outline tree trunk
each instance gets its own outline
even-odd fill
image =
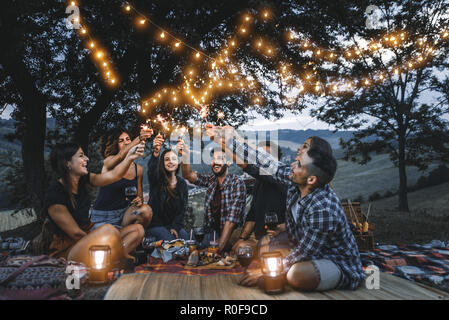
[[[46,132],[46,102],[45,98],[36,88],[34,79],[23,62],[22,57],[15,52],[3,52],[2,63],[6,72],[12,79],[22,99],[22,101],[19,107],[23,115],[19,130],[22,134],[20,138],[22,143],[22,157],[28,196],[31,203],[38,217],[43,206],[44,196],[46,190],[47,184],[44,162],[44,148]]]
[[[98,99],[94,107],[82,116],[75,130],[75,139],[81,146],[85,152],[88,152],[89,137],[91,130],[95,125],[98,121],[111,102],[114,96],[114,92],[112,90],[103,88],[103,93]]]
[[[399,181],[400,179],[398,196],[399,198],[399,211],[409,212],[408,200],[407,195],[407,176],[406,172],[405,153],[405,134],[400,134],[399,141],[399,157],[398,161],[399,175]]]
[[[47,186],[47,180],[45,172],[44,159],[44,146],[46,131],[46,110],[44,102],[36,103],[37,100],[30,97],[35,103],[29,110],[25,124],[26,129],[23,135],[22,142],[22,155],[25,177],[28,189],[27,191],[34,209],[39,218],[40,212],[43,207],[44,196]]]

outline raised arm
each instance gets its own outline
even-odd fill
[[[129,150],[124,160],[122,161],[111,170],[98,174],[90,173],[90,184],[93,186],[99,187],[111,184],[121,179],[126,173],[129,167],[133,162],[135,160],[142,156],[145,148],[145,144],[146,143],[142,142]]]
[[[236,132],[233,128],[229,127],[220,128],[209,124],[206,131],[211,140],[219,144],[226,153],[233,158],[234,162],[242,164],[242,163],[251,164],[258,168],[260,176],[265,175],[272,176],[278,182],[289,185],[293,183],[289,178],[292,171],[292,167],[277,160],[270,154],[254,145],[248,142]]]
[[[159,134],[155,137],[155,138],[153,142],[153,152],[148,162],[147,171],[149,181],[151,187],[151,184],[157,184],[159,180],[159,157],[161,149],[161,147],[164,141],[163,137]]]
[[[115,155],[114,156],[110,156],[104,159],[103,167],[102,172],[109,171],[113,169],[114,167],[124,160],[129,151],[135,146],[149,138],[153,134],[153,130],[151,129],[142,129],[139,136],[134,139],[131,143],[127,145]]]
[[[198,178],[198,173],[192,170],[189,161],[190,163],[190,154],[189,149],[186,145],[184,141],[180,139],[179,141],[178,139],[177,149],[180,154],[181,154],[182,158],[182,166],[181,164],[183,178],[187,180],[191,183],[196,183]]]

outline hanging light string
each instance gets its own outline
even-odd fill
[[[228,39],[215,58],[201,50],[195,48],[166,30],[128,3],[124,3],[123,8],[128,13],[132,11],[139,16],[138,25],[144,25],[148,22],[160,30],[159,38],[163,39],[172,38],[175,48],[187,47],[193,51],[196,60],[202,56],[210,60],[208,75],[209,80],[205,80],[196,75],[194,68],[187,68],[184,76],[183,85],[172,87],[167,87],[157,91],[153,96],[143,101],[141,105],[141,112],[146,113],[149,107],[155,108],[161,103],[170,103],[176,112],[180,105],[192,105],[199,113],[202,118],[207,118],[209,113],[209,102],[214,99],[212,93],[217,92],[221,94],[252,90],[262,87],[255,76],[251,78],[242,74],[238,63],[231,61],[230,54],[237,46],[237,37],[247,37],[250,29],[248,23],[255,20],[251,14],[245,14],[242,19],[243,23],[237,30],[236,34]],[[408,59],[403,64],[380,71],[373,70],[368,75],[346,80],[339,79],[323,81],[316,78],[317,68],[314,61],[309,61],[308,65],[313,67],[306,69],[302,75],[290,72],[286,62],[282,62],[278,73],[283,85],[296,92],[296,99],[291,96],[287,98],[288,102],[298,101],[300,95],[308,94],[321,96],[351,93],[359,89],[366,89],[374,83],[379,83],[405,72],[423,66],[434,54],[436,50],[433,46],[428,46],[425,37],[420,37],[414,44],[424,49],[416,57]],[[311,41],[290,30],[287,42],[298,44],[303,51],[311,51],[313,60],[334,62],[340,59],[351,63],[380,52],[381,49],[390,49],[404,44],[408,35],[404,30],[389,33],[375,40],[369,41],[366,50],[355,44],[346,49],[327,49],[317,46]],[[260,37],[253,42],[253,48],[265,58],[272,58],[276,57],[277,47]],[[439,33],[439,39],[434,41],[434,46],[448,39],[449,31],[443,28]],[[253,97],[250,101],[255,105],[261,105],[264,101],[258,93],[250,93]],[[96,51],[97,58],[104,67],[109,66],[105,59],[106,55],[100,51]],[[153,121],[160,122],[166,129],[168,120],[158,115]],[[109,69],[104,71],[107,77],[112,83],[117,82]],[[94,40],[89,36],[91,50],[96,46]],[[265,20],[269,15],[269,11],[265,9],[262,13]],[[83,27],[80,35],[87,35],[87,29]],[[224,114],[219,112],[216,116],[218,120],[222,119]]]
[[[81,16],[74,18],[75,22],[80,25],[79,31],[78,33],[81,38],[85,38],[87,44],[86,46],[99,70],[103,76],[108,85],[116,87],[118,84],[117,76],[107,53],[105,49],[100,48],[89,32],[87,27],[81,22]],[[69,1],[68,5],[74,6],[79,5],[76,1]]]
[[[141,25],[145,25],[147,21],[152,25],[157,28],[160,32],[159,37],[163,39],[170,37],[174,40],[174,46],[179,49],[182,45],[189,48],[197,54],[201,55],[211,60],[216,60],[206,53],[199,49],[195,48],[166,30],[160,26],[147,16],[141,12],[129,3],[125,2],[123,5],[124,9],[127,13],[133,12],[140,17],[138,23]]]

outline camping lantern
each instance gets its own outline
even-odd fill
[[[266,252],[261,255],[262,268],[263,278],[263,287],[264,291],[268,294],[276,294],[282,292],[284,288],[284,283],[283,264],[281,252],[275,251],[273,252]]]
[[[109,246],[105,245],[96,245],[89,248],[90,265],[89,276],[89,282],[95,284],[103,284],[108,282],[108,273],[110,265],[111,254],[111,250]]]

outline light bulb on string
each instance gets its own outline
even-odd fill
[[[166,35],[165,37],[165,32],[161,32],[160,34],[160,38],[163,39],[165,39]]]
[[[125,8],[125,10],[129,12],[131,10],[131,6],[130,5],[126,5]]]

